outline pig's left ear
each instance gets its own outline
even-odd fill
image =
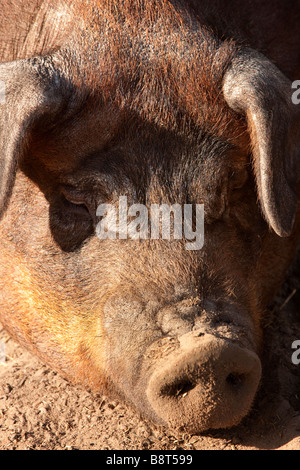
[[[7,207],[14,183],[18,164],[28,147],[32,130],[38,121],[46,116],[55,121],[55,116],[62,107],[63,97],[60,81],[50,58],[38,58],[30,60],[23,60],[0,65],[0,219]]]
[[[235,111],[246,116],[250,133],[254,162],[254,170],[257,183],[259,199],[266,220],[276,233],[281,237],[289,236],[292,232],[298,205],[297,187],[300,180],[300,107],[292,103],[292,83],[264,56],[252,50],[246,49],[237,57],[233,61],[224,78],[223,90],[225,98],[229,106]]]

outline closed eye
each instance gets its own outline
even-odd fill
[[[73,187],[61,186],[61,193],[62,201],[65,210],[77,216],[86,218],[91,219],[92,217],[90,209],[88,204],[82,195],[75,191]]]
[[[247,182],[249,178],[249,175],[246,169],[234,171],[232,171],[229,177],[229,185],[231,190],[237,190],[243,188]]]
[[[90,219],[91,215],[88,208],[85,204],[81,204],[75,203],[62,196],[63,197],[63,201],[64,207],[68,212],[78,216],[85,217]]]

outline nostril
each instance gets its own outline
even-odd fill
[[[245,374],[237,373],[231,373],[227,376],[226,381],[226,382],[234,391],[238,392],[245,382],[246,378],[246,376]]]
[[[185,396],[188,393],[193,389],[194,389],[197,384],[188,379],[179,382],[168,384],[161,388],[160,393],[161,396],[166,396],[176,398],[181,396]]]

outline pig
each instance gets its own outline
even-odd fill
[[[300,234],[299,192],[300,108],[292,103],[292,81],[300,78],[300,1],[250,1],[200,0],[93,0],[87,1],[3,0],[0,13],[0,77],[4,98],[0,108],[0,321],[12,337],[71,382],[118,397],[153,423],[194,433],[236,426],[251,410],[261,381],[263,341],[262,316],[282,283],[296,250]],[[185,239],[100,239],[97,234],[99,204],[109,204],[118,210],[119,197],[126,197],[129,204],[142,204],[150,210],[153,204],[204,205],[205,243],[200,250],[187,250]]]

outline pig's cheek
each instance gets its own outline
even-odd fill
[[[144,309],[142,303],[135,301],[130,302],[124,298],[111,297],[104,306],[103,311],[103,330],[107,345],[105,352],[106,362],[107,366],[116,380],[119,381],[121,371],[127,378],[131,377],[135,368],[147,347],[154,341],[161,337],[162,333],[157,326],[152,315]]]

